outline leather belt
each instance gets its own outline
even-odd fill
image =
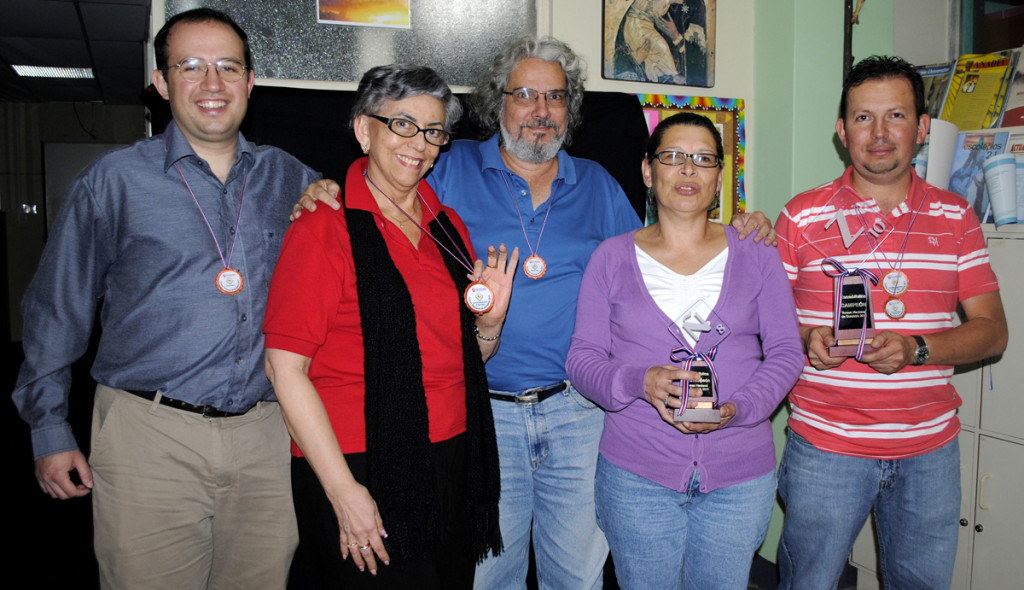
[[[184,411],[200,414],[205,417],[210,418],[220,418],[242,416],[245,412],[240,413],[228,412],[220,410],[210,405],[203,405],[201,406],[163,396],[160,396],[158,403],[165,406]],[[127,389],[122,390],[149,401],[153,401],[157,397],[158,391],[147,391]]]
[[[510,394],[491,392],[489,394],[490,398],[495,400],[513,402],[519,405],[531,405],[539,403],[557,393],[564,391],[567,387],[567,383],[564,381],[554,385],[527,389],[517,394]]]

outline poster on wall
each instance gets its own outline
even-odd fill
[[[411,21],[410,10],[410,0],[317,0],[318,23],[343,25],[400,28],[410,28]]]
[[[716,20],[716,0],[604,0],[602,76],[607,79],[701,87],[714,87]]]
[[[708,97],[675,96],[648,94],[638,94],[647,122],[651,133],[660,121],[680,112],[690,112],[699,114],[711,120],[722,135],[724,152],[723,169],[723,183],[718,207],[709,212],[709,220],[729,224],[733,215],[746,212],[745,177],[745,108],[743,99]],[[656,213],[648,202],[646,221],[648,225],[656,219]]]

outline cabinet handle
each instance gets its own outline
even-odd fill
[[[966,518],[961,518],[959,522],[960,526],[964,527],[968,526],[969,522]]]
[[[983,510],[989,510],[992,506],[985,504],[985,486],[986,480],[990,479],[993,476],[991,474],[987,474],[981,477],[979,485],[979,498],[978,507]]]
[[[984,529],[982,525],[981,524],[977,524],[975,527],[975,531],[979,533],[983,532]]]

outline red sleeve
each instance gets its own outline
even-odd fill
[[[343,278],[354,273],[348,248],[348,237],[342,212],[323,207],[314,212],[307,212],[289,228],[284,239],[282,250],[272,277],[263,329],[265,336],[265,347],[285,350],[312,358],[325,341],[335,318],[339,302],[343,294]]]
[[[991,268],[984,233],[973,209],[965,206],[962,221],[962,234],[958,256],[958,297],[960,301],[999,289],[997,278]]]

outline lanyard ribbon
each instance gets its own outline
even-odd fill
[[[876,274],[869,270],[861,268],[848,268],[836,259],[831,257],[824,259],[821,264],[822,270],[827,276],[839,279],[834,295],[834,318],[833,327],[834,333],[838,333],[841,314],[841,306],[844,282],[848,276],[860,276],[864,287],[867,304],[867,311],[871,311],[871,284],[877,285],[879,280]],[[862,322],[860,335],[855,358],[859,361],[862,357],[866,342],[866,333],[870,317],[866,311]]]
[[[709,369],[712,381],[712,392],[718,392],[718,376],[713,361],[717,352],[717,346],[713,347],[706,353],[694,352],[683,346],[672,348],[671,355],[671,359],[675,362],[682,363],[681,369],[690,371],[694,361],[703,361]],[[683,380],[682,387],[681,404],[675,415],[680,416],[687,407],[689,395],[689,380]]]

